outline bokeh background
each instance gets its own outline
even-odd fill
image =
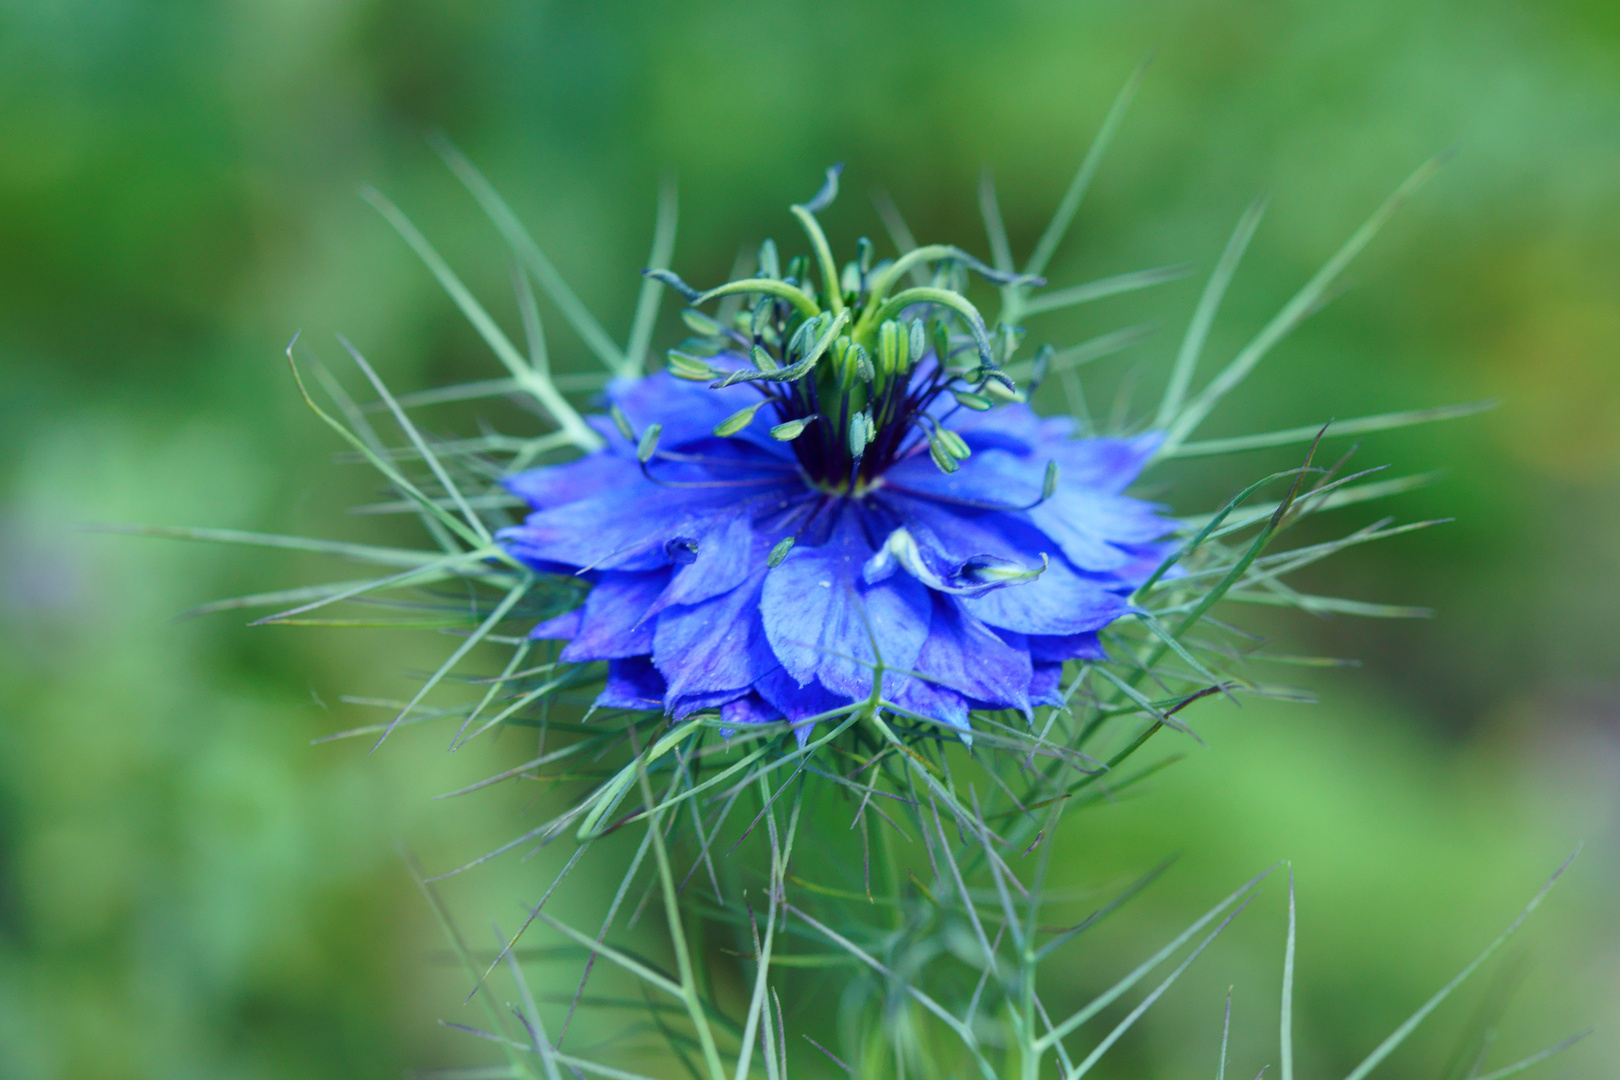
[[[1210,436],[1496,396],[1503,406],[1480,417],[1367,439],[1355,460],[1447,475],[1388,511],[1456,523],[1336,559],[1309,579],[1312,590],[1436,608],[1432,621],[1246,619],[1288,645],[1366,661],[1314,680],[1321,705],[1209,706],[1196,720],[1206,740],[1140,798],[1097,813],[1068,838],[1071,883],[1099,887],[1181,851],[1180,867],[1053,980],[1094,987],[1243,878],[1279,857],[1293,858],[1299,886],[1301,1075],[1341,1074],[1499,929],[1579,840],[1586,852],[1516,947],[1526,981],[1501,1037],[1498,1064],[1590,1024],[1602,1029],[1547,1074],[1607,1077],[1620,1055],[1620,102],[1620,8],[1604,0],[1156,2],[490,2],[10,0],[0,6],[0,1068],[5,1077],[397,1077],[401,1070],[483,1060],[483,1050],[434,1022],[460,1014],[462,990],[396,851],[402,842],[439,870],[491,845],[538,812],[534,790],[441,804],[428,797],[519,759],[519,741],[491,741],[446,758],[440,735],[396,739],[380,751],[308,741],[370,717],[339,695],[394,695],[442,646],[414,637],[171,618],[200,601],[342,573],[315,559],[74,532],[76,523],[118,521],[217,526],[388,541],[404,526],[343,513],[372,489],[296,399],[280,351],[296,329],[330,360],[334,331],[348,333],[398,390],[498,374],[494,362],[401,242],[355,192],[373,182],[397,200],[503,314],[508,256],[425,140],[442,130],[483,166],[609,327],[628,325],[662,172],[679,178],[683,218],[675,265],[690,281],[717,281],[742,245],[795,238],[784,205],[809,195],[828,161],[847,161],[845,195],[826,218],[837,242],[882,233],[866,192],[890,191],[918,233],[985,250],[973,193],[982,167],[993,169],[1016,248],[1027,253],[1119,85],[1150,48],[1158,59],[1051,275],[1062,282],[1188,259],[1194,278],[1040,327],[1058,341],[1152,318],[1159,333],[1087,374],[1094,401],[1139,378],[1138,409],[1154,397],[1201,280],[1244,204],[1262,190],[1273,204],[1215,334],[1212,356],[1227,357],[1415,165],[1448,145],[1457,156],[1353,268],[1348,289],[1273,355],[1207,428]],[[1275,888],[1151,1015],[1109,1076],[1202,1076],[1214,1067],[1222,992],[1235,983],[1235,1069],[1273,1061],[1283,895]],[[472,918],[508,921],[539,892],[544,867],[509,859],[454,884],[450,899]],[[1163,498],[1200,511],[1285,460],[1252,454],[1162,472]],[[1387,1077],[1437,1077],[1484,984],[1384,1067]],[[553,317],[556,364],[583,372],[594,363]],[[590,912],[588,888],[558,910]]]

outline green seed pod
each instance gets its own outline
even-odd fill
[[[780,277],[780,268],[778,252],[774,240],[767,238],[760,245],[758,256],[759,277],[776,279]]]
[[[858,296],[861,291],[862,273],[859,265],[855,260],[845,264],[842,270],[840,278],[840,291],[847,296],[853,294]]]
[[[643,464],[649,461],[656,451],[657,445],[661,432],[661,424],[656,423],[649,426],[644,432],[637,445],[637,458]]]
[[[750,337],[755,340],[775,341],[774,318],[774,299],[767,295],[753,309],[748,330]]]
[[[819,419],[819,415],[814,414],[806,417],[798,418],[770,427],[770,433],[773,438],[779,441],[790,441],[798,437],[813,422]]]
[[[1008,387],[1005,383],[990,377],[983,382],[982,390],[984,395],[1006,402],[1018,402],[1026,400],[1024,395],[1018,389]]]
[[[875,369],[867,352],[860,344],[854,343],[849,351],[853,357],[853,366],[856,377],[867,383],[871,383],[875,377]]]
[[[627,419],[617,405],[612,405],[610,409],[610,415],[617,429],[624,438],[629,441],[635,441],[635,436],[632,428]]]
[[[716,369],[699,358],[688,355],[672,349],[666,355],[666,367],[672,376],[688,381],[701,382],[709,381],[720,374]]]
[[[681,316],[684,323],[696,334],[712,337],[722,334],[722,327],[720,323],[708,315],[693,308],[682,309]]]
[[[948,453],[938,441],[931,437],[929,440],[930,456],[935,465],[944,473],[951,474],[957,471],[960,466],[958,461]]]
[[[860,456],[875,435],[875,425],[868,414],[859,411],[851,414],[849,430],[849,446],[851,454],[856,457]]]
[[[773,569],[781,564],[794,546],[795,538],[788,536],[777,542],[770,551],[767,562],[768,567]]]
[[[937,427],[933,434],[951,456],[959,460],[964,460],[971,456],[971,450],[959,434],[949,429],[942,427]]]
[[[935,353],[937,362],[943,367],[947,365],[951,351],[948,330],[942,321],[932,320],[930,326],[930,337]]]
[[[1010,362],[1024,336],[1024,330],[1002,323],[997,325],[996,332],[996,346],[1000,364],[1004,365]]]
[[[905,342],[899,324],[891,319],[881,324],[878,331],[876,371],[885,380],[904,369],[900,351],[904,348]]]
[[[752,421],[756,413],[765,401],[761,400],[733,414],[724,420],[713,429],[713,433],[719,437],[728,437],[746,428]]]
[[[1031,373],[1029,381],[1028,393],[1032,393],[1044,380],[1049,370],[1051,359],[1055,350],[1049,343],[1041,346],[1033,360]]]
[[[818,315],[804,321],[794,332],[789,342],[785,357],[790,361],[796,358],[801,358],[807,354],[821,336],[824,327],[823,316]]]
[[[973,393],[959,390],[952,392],[954,398],[964,407],[977,411],[986,411],[992,408],[994,403],[986,397]]]
[[[1043,483],[1041,502],[1051,498],[1056,491],[1059,479],[1059,468],[1056,460],[1050,460],[1046,466]]]

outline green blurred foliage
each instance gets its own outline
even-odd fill
[[[1252,870],[1292,856],[1301,888],[1301,1067],[1345,1068],[1491,935],[1578,838],[1588,852],[1543,914],[1504,1055],[1617,1016],[1620,698],[1614,617],[1620,585],[1620,19],[1610,3],[1286,2],[490,3],[245,0],[236,4],[12,1],[0,6],[0,492],[0,1074],[23,1077],[378,1076],[477,1056],[433,1018],[460,1018],[461,980],[436,964],[437,934],[394,853],[401,839],[441,870],[505,838],[536,813],[533,791],[437,805],[426,798],[520,759],[517,735],[444,757],[434,736],[400,738],[376,754],[307,740],[372,718],[339,695],[393,696],[442,649],[436,639],[331,630],[245,629],[238,618],[168,621],[197,602],[331,574],[316,560],[73,533],[86,520],[213,525],[372,540],[404,537],[404,527],[342,513],[373,490],[296,401],[279,353],[295,329],[330,359],[342,330],[400,390],[495,374],[492,359],[400,242],[353,193],[369,181],[398,201],[505,316],[506,254],[423,139],[442,129],[485,168],[609,327],[628,322],[661,171],[680,178],[683,220],[675,267],[692,282],[718,281],[741,245],[793,234],[783,206],[810,193],[828,161],[847,160],[845,196],[826,219],[837,243],[882,234],[865,189],[889,190],[919,235],[984,248],[973,195],[981,167],[993,170],[1016,249],[1027,252],[1119,84],[1150,47],[1158,62],[1051,275],[1062,282],[1187,259],[1206,269],[1245,202],[1265,190],[1273,205],[1212,342],[1226,356],[1414,165],[1449,144],[1458,156],[1359,262],[1351,288],[1305,326],[1211,422],[1210,436],[1491,396],[1505,404],[1485,417],[1370,439],[1355,460],[1449,474],[1391,511],[1456,524],[1333,560],[1310,583],[1318,591],[1436,607],[1439,619],[1411,624],[1253,620],[1289,645],[1366,658],[1364,670],[1318,681],[1329,705],[1207,710],[1207,748],[1069,838],[1075,883],[1099,886],[1182,850],[1183,866],[1058,978],[1093,986]],[[1282,922],[1273,896],[1167,1000],[1110,1075],[1196,1075],[1213,1064],[1221,988],[1234,980],[1245,1068],[1270,1060]],[[1087,387],[1104,404],[1142,373],[1135,407],[1147,409],[1200,283],[1193,279],[1034,329],[1059,341],[1150,317],[1162,328],[1146,345],[1098,367]],[[499,862],[453,883],[457,909],[511,923],[547,882],[548,856]],[[1164,499],[1202,510],[1286,458],[1252,455],[1169,471]],[[1388,1076],[1433,1076],[1447,1044],[1442,1030],[1386,1067]],[[1564,1063],[1585,1076],[1620,1058],[1613,1034],[1599,1034]],[[551,336],[558,367],[588,370],[590,357],[560,330]],[[578,886],[559,913],[589,918],[595,898]]]

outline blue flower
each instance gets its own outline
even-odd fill
[[[1169,526],[1152,505],[1122,494],[1158,446],[1158,436],[1078,438],[1071,418],[1039,418],[1001,370],[982,321],[957,290],[937,287],[890,291],[907,269],[928,259],[991,273],[956,249],[938,248],[873,268],[853,262],[817,291],[803,259],[776,276],[774,249],[766,248],[762,276],[699,295],[667,275],[695,304],[729,292],[757,300],[727,328],[692,309],[686,319],[701,335],[673,351],[665,371],[607,387],[610,415],[590,418],[608,445],[580,460],[514,474],[506,483],[534,512],[499,535],[508,552],[541,572],[575,574],[593,583],[582,607],[534,627],[533,638],[566,640],[560,660],[608,664],[598,707],[662,710],[675,717],[717,709],[726,725],[806,719],[870,697],[880,665],[887,705],[967,732],[970,709],[1031,711],[1037,704],[1059,704],[1059,677],[1065,660],[1103,657],[1097,631],[1131,610],[1127,597],[1162,560]]]

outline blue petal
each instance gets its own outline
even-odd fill
[[[609,661],[605,687],[594,702],[593,708],[616,708],[646,710],[663,709],[664,681],[646,657],[631,657]]]
[[[1064,702],[1061,690],[1062,663],[1034,663],[1029,692],[1029,697],[1032,703],[1057,707],[1062,706]]]
[[[1095,632],[1062,636],[1028,635],[1027,640],[1031,658],[1037,662],[1060,662],[1072,659],[1085,659],[1104,660],[1108,659]]]
[[[825,544],[815,548],[795,547],[782,564],[765,577],[762,611],[771,648],[789,674],[803,686],[815,680],[834,693],[856,700],[870,694],[876,659],[871,642],[876,641],[888,668],[911,668],[928,634],[930,607],[927,589],[907,575],[897,575],[877,585],[862,587],[860,571],[874,550],[861,526],[859,509],[845,504]]]
[[[668,583],[670,574],[668,569],[649,573],[603,573],[586,598],[580,628],[558,658],[569,663],[622,658],[650,653],[653,646],[653,623],[647,616],[652,605]]]
[[[777,665],[755,684],[755,690],[768,705],[784,718],[796,725],[810,717],[822,715],[850,705],[853,699],[833,694],[816,682],[802,685],[781,666]],[[807,734],[811,727],[807,725],[797,730]]]
[[[532,509],[543,509],[584,499],[622,482],[624,477],[639,472],[638,462],[612,453],[596,453],[568,463],[535,468],[503,478],[501,482],[508,491],[524,499]]]
[[[891,700],[902,708],[964,728],[967,719],[963,697],[994,708],[1015,708],[1028,715],[1031,709],[1028,694],[1032,673],[1030,654],[1003,640],[949,597],[934,594],[929,634],[912,669],[925,678],[909,678]]]
[[[654,662],[668,681],[671,697],[741,690],[753,685],[778,662],[767,643],[760,616],[760,575],[756,575],[730,592],[695,605],[668,608],[658,615],[652,650]]]
[[[722,722],[733,728],[776,722],[782,718],[780,712],[771,706],[755,693],[750,693],[723,704],[720,710]]]
[[[1051,438],[1042,442],[1035,452],[1058,462],[1060,477],[1066,482],[1111,493],[1120,493],[1133,482],[1164,440],[1161,432],[1152,431],[1128,439],[1114,438],[1075,439],[1067,438]]]
[[[791,535],[791,520],[787,528],[776,525],[784,511],[788,512],[809,499],[811,494],[806,492],[773,508],[773,513],[757,522],[749,514],[739,513],[721,521],[698,540],[695,560],[676,570],[668,588],[654,607],[655,612],[673,605],[694,605],[721,595],[741,586],[750,575],[763,569],[771,547],[783,535]],[[774,525],[770,532],[763,533],[757,525]]]
[[[722,709],[728,703],[748,693],[747,687],[715,692],[694,693],[678,695],[666,693],[665,702],[666,711],[677,720],[696,712]]]
[[[1034,581],[993,591],[976,598],[963,598],[960,602],[967,611],[991,626],[1033,635],[1070,635],[1100,629],[1129,611],[1130,607],[1125,599],[1076,574],[1061,560],[1053,560],[1044,574]]]
[[[1173,528],[1172,524],[1158,517],[1152,505],[1128,497],[1061,485],[1052,497],[1029,511],[1030,521],[1054,540],[1073,564],[1091,571],[1116,570],[1135,561],[1135,553],[1116,545],[1140,544],[1159,539]]]
[[[584,615],[584,607],[582,605],[569,611],[537,624],[528,635],[532,640],[568,640],[577,635]]]
[[[1045,462],[1002,449],[977,449],[952,475],[941,472],[926,454],[914,455],[888,469],[884,475],[885,487],[949,503],[985,509],[1014,510],[1040,499],[1044,478]]]
[[[726,519],[749,510],[772,507],[803,492],[803,482],[796,476],[738,477],[748,486],[731,486],[736,481],[718,481],[726,486],[676,487],[660,485],[646,479],[638,469],[627,467],[614,483],[594,496],[531,514],[522,525],[502,530],[498,537],[512,554],[526,562],[560,564],[583,568],[630,570],[650,570],[670,564],[671,545],[694,544]]]

